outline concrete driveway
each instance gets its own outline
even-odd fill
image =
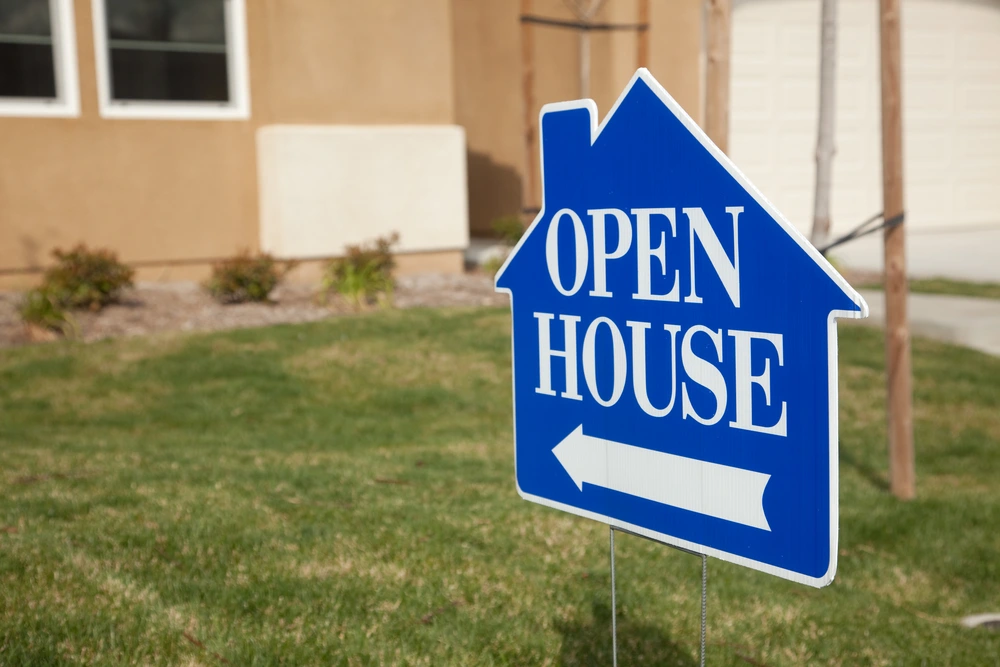
[[[1000,263],[997,259],[1000,252],[1000,225],[989,228],[941,231],[907,230],[907,274],[912,277],[926,278],[940,277],[979,282],[1000,282]],[[830,254],[845,266],[860,270],[881,272],[883,267],[883,234],[877,233],[847,243],[832,250]]]
[[[966,346],[996,356],[1000,356],[1000,300],[942,295],[910,294],[908,308],[912,336],[920,336]],[[860,323],[874,326],[884,326],[885,316],[884,292],[864,290],[862,294],[870,306],[870,317]]]

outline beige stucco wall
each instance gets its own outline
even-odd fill
[[[525,151],[523,140],[523,98],[521,93],[520,44],[517,0],[453,0],[453,23],[455,102],[456,122],[466,128],[470,224],[473,231],[488,232],[490,222],[499,216],[519,213],[521,205],[521,181]]]
[[[53,247],[65,247],[82,240],[117,250],[125,261],[155,263],[139,272],[142,277],[172,278],[204,275],[207,263],[184,266],[176,263],[229,255],[241,248],[256,249],[258,236],[257,156],[254,136],[259,127],[276,124],[458,124],[467,128],[471,228],[475,232],[487,231],[493,218],[520,211],[526,159],[521,59],[520,0],[246,0],[252,116],[248,121],[196,121],[104,120],[98,115],[90,0],[75,1],[82,116],[74,119],[0,118],[0,286],[37,279],[4,271],[43,266]],[[699,115],[700,0],[651,0],[650,70],[697,119]],[[536,67],[533,120],[544,103],[578,97],[578,51],[576,34],[570,30],[535,26]],[[592,95],[604,115],[635,68],[635,34],[592,34]],[[637,0],[610,0],[598,20],[630,23],[637,18]],[[535,15],[571,18],[562,0],[535,0]]]
[[[242,248],[257,249],[258,213],[255,131],[268,123],[452,123],[455,112],[452,71],[450,0],[358,2],[354,0],[246,0],[252,106],[249,121],[105,120],[98,114],[91,0],[76,0],[75,15],[82,116],[70,119],[0,118],[0,286],[13,286],[37,281],[37,275],[8,272],[48,264],[51,250],[86,240],[89,245],[113,248],[125,262],[164,263],[140,270],[142,278],[196,278],[206,273],[208,264],[178,265],[174,263],[228,256]]]
[[[649,64],[650,71],[694,120],[701,124],[703,96],[701,58],[703,34],[702,27],[702,0],[650,0],[650,22],[651,26]]]
[[[701,86],[700,57],[702,34],[702,0],[649,0],[648,69],[667,90],[696,121],[700,121],[702,95]],[[604,100],[598,99],[599,111],[603,117],[632,76],[637,66],[638,38],[635,32],[621,31],[609,34],[607,43],[608,79],[602,93],[608,96]],[[603,18],[612,23],[637,23],[639,19],[637,0],[609,0]]]
[[[451,0],[248,0],[258,8],[259,27],[257,44],[252,44],[251,66],[267,84],[267,95],[254,94],[256,117],[264,123],[343,124],[452,124],[455,112],[452,71]]]
[[[86,240],[90,245],[114,248],[125,261],[173,260],[226,255],[241,247],[253,248],[256,243],[256,197],[252,123],[244,121],[224,122],[173,122],[100,119],[98,109],[90,0],[78,0],[75,5],[81,108],[80,118],[62,119],[0,118],[0,271],[47,265],[51,249]],[[32,276],[1,276],[6,283],[33,280]],[[250,21],[257,18],[251,1]]]
[[[473,234],[488,234],[494,218],[519,211],[522,204],[527,153],[524,135],[524,90],[522,81],[521,0],[453,0],[453,15],[456,122],[466,127],[469,155],[470,224]],[[696,121],[700,118],[701,94],[699,60],[701,36],[701,0],[650,0],[649,69]],[[571,29],[532,25],[534,48],[534,102],[530,115],[536,131],[539,110],[546,103],[579,98],[579,34]],[[591,97],[596,101],[600,116],[605,115],[637,68],[637,33],[630,31],[600,32],[591,32]],[[594,22],[638,23],[638,0],[608,0]],[[531,12],[536,16],[570,20],[574,18],[562,0],[533,0]],[[538,160],[537,147],[530,159]]]
[[[378,139],[377,129],[365,135],[371,143],[368,162],[379,159],[391,161],[378,182],[361,183],[350,172],[350,159],[341,146],[323,140],[333,134],[365,133],[363,126],[441,126],[455,123],[451,0],[381,0],[374,2],[354,0],[257,0],[262,9],[250,65],[261,83],[254,82],[255,121],[258,128],[258,149],[268,144],[263,138],[296,126],[304,133],[315,132],[316,141],[307,153],[277,159],[287,142],[257,153],[261,202],[261,233],[272,240],[265,249],[287,256],[337,255],[346,243],[356,243],[394,230],[401,233],[397,273],[463,270],[463,250],[468,238],[467,203],[464,182],[464,155],[453,148],[453,141],[417,150],[406,160],[390,160],[396,148]],[[400,197],[378,197],[379,188],[394,177]],[[304,266],[290,276],[294,280],[311,281],[317,272]],[[424,195],[431,193],[446,201],[431,202],[412,190],[424,183]],[[323,178],[335,179],[339,168],[344,177],[326,187]],[[273,187],[290,179],[299,181],[294,187]],[[451,128],[449,136],[461,138],[461,128]],[[408,214],[396,213],[407,209],[406,197],[414,198]],[[453,187],[455,169],[462,185]],[[370,202],[367,212],[357,210]]]

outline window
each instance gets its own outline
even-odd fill
[[[73,28],[73,11],[72,0],[0,0],[0,116],[74,116],[79,114],[79,100],[76,76],[76,52]]]
[[[244,0],[93,0],[99,88],[102,116],[117,118],[237,119],[249,117]]]

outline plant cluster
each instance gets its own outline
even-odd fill
[[[19,310],[22,320],[28,324],[47,331],[58,332],[67,337],[72,335],[76,329],[75,322],[65,309],[59,305],[54,296],[40,287],[27,292],[19,306]]]
[[[393,273],[396,265],[392,250],[399,240],[399,234],[395,232],[387,236],[379,237],[367,243],[346,246],[346,256],[328,261],[324,272],[321,289],[321,297],[326,300],[332,292],[336,292],[357,308],[380,303],[385,304],[391,302],[395,284]]]
[[[297,264],[293,261],[281,262],[265,252],[254,256],[246,250],[234,256],[213,265],[211,276],[204,285],[209,294],[220,303],[231,304],[250,302],[264,302],[285,276]]]
[[[513,247],[518,243],[525,231],[525,227],[520,217],[516,215],[507,215],[495,219],[491,224],[492,229],[506,245]]]
[[[60,306],[75,309],[88,309],[95,312],[107,305],[118,301],[123,290],[133,286],[134,270],[120,262],[113,251],[105,249],[90,250],[82,243],[67,252],[57,249],[52,252],[58,263],[45,272],[42,288],[53,297]]]
[[[41,285],[27,293],[20,307],[20,313],[24,322],[49,330],[58,331],[68,336],[75,328],[75,324],[67,311],[73,309],[87,309],[95,312],[119,300],[122,292],[133,285],[134,270],[119,261],[115,253],[105,249],[90,250],[82,243],[68,251],[54,250],[53,255],[57,263],[45,272]]]
[[[519,242],[525,231],[525,227],[520,217],[516,215],[508,215],[495,219],[491,224],[492,229],[508,249],[501,254],[495,254],[486,259],[481,267],[484,272],[494,276],[504,263],[511,249]]]
[[[76,335],[77,325],[69,310],[87,309],[95,312],[119,300],[123,290],[133,285],[134,270],[118,261],[116,254],[106,249],[91,250],[81,244],[68,251],[54,250],[56,264],[46,271],[41,286],[26,293],[20,305],[20,313],[24,322],[35,327],[67,336]],[[362,244],[347,246],[345,256],[331,260],[325,265],[320,296],[324,301],[335,292],[358,308],[374,304],[390,303],[394,289],[395,260],[391,251],[400,238],[397,232]],[[266,253],[256,254],[244,251],[212,266],[211,276],[204,284],[206,291],[219,303],[267,302],[271,294],[297,262],[278,260]]]

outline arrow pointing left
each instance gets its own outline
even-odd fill
[[[585,435],[581,424],[552,449],[553,453],[581,491],[584,483],[602,487],[641,498],[760,529],[771,531],[763,507],[763,493],[770,478],[769,474],[684,457]]]

